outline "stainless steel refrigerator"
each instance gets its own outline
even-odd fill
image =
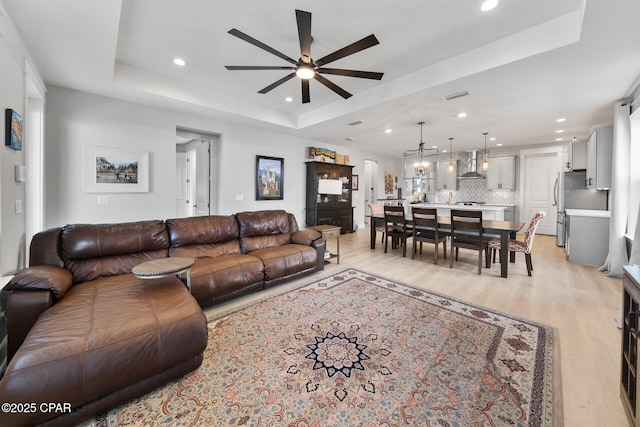
[[[565,246],[566,230],[565,231],[566,218],[565,209],[608,210],[608,191],[591,189],[586,189],[586,171],[582,170],[578,171],[566,172],[557,177],[555,191],[555,199],[558,210],[557,219],[557,246]]]

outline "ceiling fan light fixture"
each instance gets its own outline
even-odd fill
[[[300,65],[296,70],[296,76],[302,79],[306,80],[310,79],[314,77],[316,72],[312,66],[308,65]]]

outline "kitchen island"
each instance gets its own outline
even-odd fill
[[[492,220],[497,220],[501,221],[504,220],[504,210],[508,207],[504,206],[500,206],[479,204],[475,205],[451,204],[450,205],[443,203],[415,203],[410,205],[411,207],[436,208],[439,216],[444,216],[451,217],[451,209],[474,211],[482,211],[483,219]]]
[[[609,233],[610,211],[602,210],[570,209],[566,209],[565,226],[566,237],[565,248],[569,262],[597,267],[602,266],[605,262],[609,249]]]

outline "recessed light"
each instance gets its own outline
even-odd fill
[[[287,102],[292,102],[293,100],[293,98],[291,97],[286,97],[285,100]]]
[[[437,145],[435,145],[430,148],[434,149],[437,149]]]
[[[556,130],[556,133],[562,133],[565,131],[562,129],[558,129],[560,130]]]
[[[386,129],[385,128],[385,133],[390,134],[388,133],[392,133],[392,129],[388,129],[390,128]]]
[[[491,141],[495,141],[496,139],[496,137],[492,137],[488,139]]]
[[[558,123],[566,121],[566,118],[559,118],[555,120],[557,121],[555,122],[559,122]]]
[[[481,10],[484,12],[489,11],[493,9],[497,6],[498,2],[498,0],[487,0],[483,2],[481,6]]]
[[[441,151],[444,153],[447,153],[449,151],[445,149],[446,150]]]
[[[467,113],[463,112],[462,112],[458,114],[457,115],[458,118],[463,118],[467,116]]]
[[[186,63],[183,59],[179,58],[175,58],[173,61],[174,64],[180,66],[185,66],[186,64]]]
[[[504,144],[500,143],[497,143],[496,146],[498,147],[500,147]]]
[[[561,141],[564,139],[560,137],[561,138],[556,138],[555,141]]]

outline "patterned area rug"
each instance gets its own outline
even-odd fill
[[[554,334],[552,328],[516,318],[355,270],[347,270],[303,287],[253,304],[214,320],[209,325],[209,342],[202,365],[197,371],[84,425],[105,426],[278,426],[313,427],[338,426],[562,426],[560,390],[554,365]]]

